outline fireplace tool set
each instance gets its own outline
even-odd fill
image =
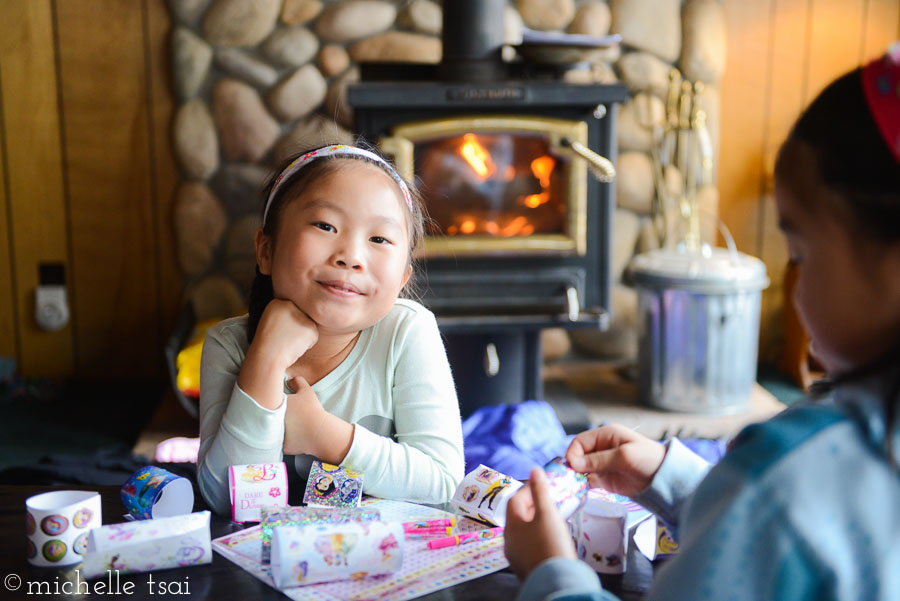
[[[639,333],[639,395],[644,404],[675,411],[710,413],[731,413],[747,410],[755,379],[761,292],[768,284],[765,266],[759,259],[739,252],[725,224],[716,220],[728,248],[715,248],[701,239],[699,194],[712,185],[713,151],[701,98],[704,84],[688,82],[674,68],[670,75],[663,123],[654,122],[647,105],[638,107],[639,120],[653,132],[651,151],[656,195],[652,216],[661,248],[635,256],[629,267],[629,276],[638,292]],[[675,220],[669,213],[677,210]]]
[[[702,244],[698,196],[702,190],[713,183],[713,153],[711,137],[707,125],[707,116],[700,99],[705,85],[701,82],[692,83],[683,78],[677,69],[671,69],[663,122],[654,119],[648,102],[637,102],[639,122],[652,132],[651,154],[655,192],[652,215],[660,247],[671,243],[670,236],[683,231],[683,243],[689,250],[699,250]],[[676,211],[682,221],[672,222],[670,211]],[[730,236],[723,232],[730,244]]]

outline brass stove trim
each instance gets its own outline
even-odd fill
[[[567,224],[568,234],[541,234],[526,236],[499,237],[489,236],[442,237],[426,236],[419,255],[425,257],[453,256],[459,254],[522,254],[573,253],[583,256],[587,253],[587,167],[585,161],[558,142],[563,137],[587,146],[588,128],[585,122],[542,117],[508,117],[476,115],[463,117],[451,117],[406,123],[392,128],[392,136],[380,138],[379,147],[382,152],[392,156],[399,173],[409,181],[414,181],[414,146],[416,142],[432,138],[481,132],[516,132],[545,134],[553,150],[570,158],[566,186],[568,219]]]

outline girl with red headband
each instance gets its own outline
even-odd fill
[[[225,320],[208,331],[201,358],[199,487],[210,507],[221,514],[229,514],[228,465],[285,462],[292,477],[307,478],[313,458],[363,473],[363,491],[376,496],[433,503],[448,501],[462,478],[464,466],[460,415],[449,365],[434,315],[417,302],[398,297],[407,292],[413,271],[412,256],[425,228],[421,203],[393,167],[374,152],[353,146],[333,145],[306,152],[289,161],[267,187],[261,227],[256,233],[257,273],[251,292],[248,315]]]
[[[900,597],[900,426],[897,422],[900,402],[900,47],[896,46],[885,56],[832,82],[804,111],[779,153],[775,172],[775,191],[780,225],[786,236],[791,257],[800,267],[794,302],[812,341],[812,352],[827,369],[828,379],[815,398],[741,432],[724,458],[711,470],[675,438],[662,445],[617,425],[578,434],[566,454],[572,467],[587,474],[593,484],[632,497],[678,528],[681,548],[677,556],[657,571],[648,599],[674,601],[767,600],[836,600],[897,601]],[[508,502],[505,541],[510,565],[525,580],[519,601],[551,599],[613,599],[587,565],[576,560],[571,538],[552,501],[543,473],[535,469],[528,484]]]

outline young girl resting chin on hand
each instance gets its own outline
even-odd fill
[[[412,275],[412,254],[423,234],[424,220],[420,202],[390,164],[368,150],[337,144],[305,153],[289,162],[267,186],[262,226],[255,235],[258,269],[251,293],[249,314],[221,322],[207,332],[201,359],[199,486],[206,501],[217,513],[229,514],[227,467],[234,464],[284,462],[305,479],[313,459],[362,472],[364,492],[375,496],[431,503],[448,502],[463,475],[464,465],[459,408],[447,358],[433,314],[418,303],[400,298]]]
[[[842,77],[828,86],[801,116],[780,151],[775,170],[775,191],[779,220],[800,273],[793,300],[813,343],[813,352],[827,369],[832,389],[818,399],[791,408],[767,422],[745,428],[723,459],[711,470],[676,439],[662,445],[621,426],[608,426],[577,435],[566,454],[573,468],[589,474],[591,483],[632,497],[680,529],[681,550],[656,573],[648,599],[672,601],[767,600],[792,601],[827,600],[897,601],[900,597],[900,367],[900,46],[895,45],[888,55]],[[510,565],[525,581],[518,600],[561,599],[612,599],[590,567],[576,560],[571,537],[550,499],[545,479],[539,470],[508,504],[505,543]]]

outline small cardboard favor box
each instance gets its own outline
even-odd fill
[[[286,466],[284,462],[279,463],[235,465],[229,466],[229,492],[232,503],[232,519],[236,522],[258,522],[260,518],[260,508],[266,506],[286,506],[288,502],[288,482]]]
[[[92,529],[89,535],[81,571],[86,579],[92,579],[106,576],[107,572],[132,573],[210,563],[212,558],[210,530],[210,512],[204,511],[190,514],[150,520],[141,520],[109,525]]]
[[[631,543],[643,554],[651,560],[656,557],[657,533],[657,519],[651,512],[628,498],[600,489],[593,489],[588,492],[586,501],[580,510],[570,519],[570,528],[576,544],[577,556],[599,573],[616,574],[624,573],[627,568],[626,561],[628,548]]]
[[[347,522],[346,523],[316,524],[301,526],[280,526],[274,529],[271,547],[271,575],[277,587],[282,589],[321,582],[360,578],[390,573],[398,570],[402,567],[405,541],[402,522]]]
[[[505,526],[506,512],[506,506],[509,499],[517,490],[523,486],[522,482],[483,465],[479,465],[476,469],[468,473],[457,488],[451,500],[451,504],[456,511],[468,517],[497,526]]]
[[[260,530],[260,537],[262,544],[262,563],[270,563],[271,541],[274,529],[283,526],[319,525],[332,523],[339,524],[351,522],[367,522],[380,521],[381,516],[378,510],[367,508],[326,508],[310,506],[304,507],[265,507],[261,509]]]

